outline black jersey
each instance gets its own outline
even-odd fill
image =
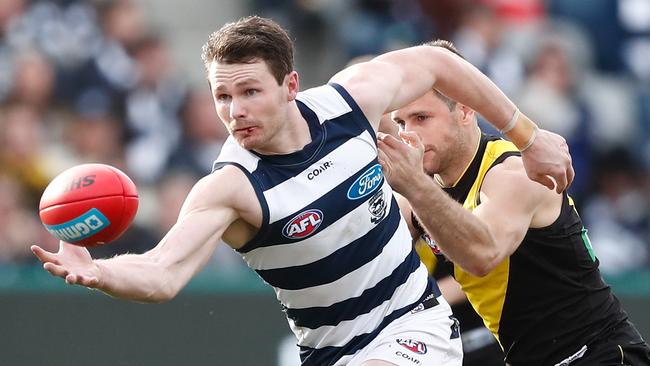
[[[590,343],[603,336],[605,332],[626,321],[627,316],[607,285],[603,281],[598,268],[598,260],[594,254],[585,229],[570,197],[564,193],[560,216],[548,227],[529,229],[518,249],[484,277],[473,276],[455,265],[454,276],[463,288],[476,312],[481,316],[487,328],[495,335],[505,352],[507,363],[514,365],[553,365],[578,351],[582,346]],[[513,144],[497,137],[483,134],[476,155],[467,170],[454,186],[444,190],[471,211],[480,205],[480,191],[483,180],[490,168],[519,153]]]

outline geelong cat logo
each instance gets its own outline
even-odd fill
[[[303,212],[297,215],[288,222],[284,227],[282,232],[284,236],[290,239],[299,239],[307,237],[315,233],[319,226],[322,224],[323,214],[320,210],[312,209]]]
[[[380,164],[375,164],[361,175],[352,185],[349,189],[347,193],[347,198],[353,200],[361,199],[374,192],[381,184],[383,180],[383,176]]]
[[[68,242],[73,243],[91,236],[102,230],[110,224],[109,220],[98,210],[94,208],[78,217],[62,224],[54,225],[45,225],[45,227],[52,235],[61,240]]]

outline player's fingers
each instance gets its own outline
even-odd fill
[[[49,262],[45,263],[44,262],[43,268],[49,272],[51,274],[58,277],[64,277],[68,275],[69,271],[63,267],[59,265]]]
[[[77,284],[92,288],[96,288],[98,286],[99,282],[98,278],[93,276],[89,276],[77,275],[76,281],[77,280],[76,284]]]
[[[49,262],[57,264],[60,264],[57,259],[55,254],[47,251],[36,245],[32,245],[30,248],[31,250],[34,254],[40,261],[44,263]]]
[[[69,274],[65,276],[65,281],[67,284],[72,285],[77,284],[78,280],[78,276],[74,274]]]

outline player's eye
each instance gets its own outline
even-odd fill
[[[218,102],[226,102],[230,100],[231,96],[227,94],[218,94],[216,98]]]
[[[257,94],[258,90],[254,89],[247,89],[245,92],[246,95],[249,96],[253,96]]]

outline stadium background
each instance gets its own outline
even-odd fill
[[[0,0],[0,365],[295,365],[293,339],[273,294],[226,246],[221,246],[203,272],[172,302],[159,305],[142,305],[115,300],[101,294],[67,286],[43,272],[27,248],[34,242],[53,250],[57,245],[38,222],[37,209],[40,193],[54,174],[81,162],[105,162],[120,167],[134,179],[141,193],[141,206],[135,223],[119,242],[93,251],[96,257],[148,250],[172,224],[185,195],[197,177],[206,174],[226,135],[213,110],[199,53],[208,34],[226,22],[248,14],[271,16],[289,29],[297,44],[296,61],[303,89],[323,82],[355,56],[377,53],[439,37],[453,40],[470,61],[491,77],[525,112],[545,128],[561,133],[569,142],[577,175],[571,190],[588,228],[602,271],[646,338],[650,333],[650,123],[650,0],[253,0],[247,1],[95,0]]]

